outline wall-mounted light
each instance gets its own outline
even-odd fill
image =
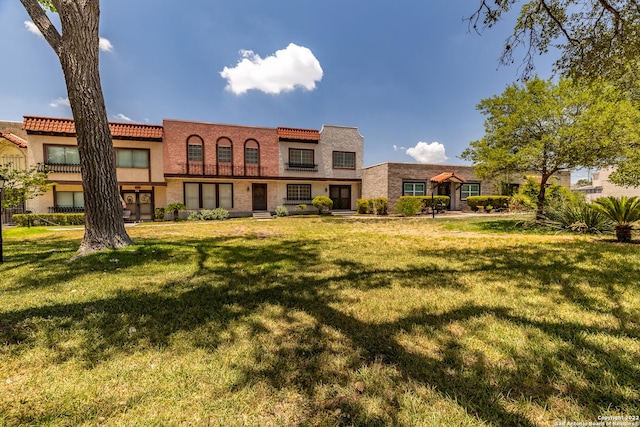
[[[248,185],[247,189],[248,193],[250,191],[250,187]]]
[[[325,193],[329,192],[328,191],[328,189],[326,186],[325,188]]]

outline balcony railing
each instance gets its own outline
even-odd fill
[[[302,171],[317,172],[318,170],[318,166],[317,164],[313,164],[291,163],[287,163],[285,164],[285,168],[286,170],[295,171]]]
[[[267,176],[268,169],[264,167],[249,165],[213,164],[193,163],[182,163],[178,165],[181,173],[186,175],[207,176],[222,176],[227,177],[231,176],[238,177],[254,177]]]
[[[66,164],[44,163],[38,163],[38,171],[41,172],[69,173],[81,173],[80,164]]]

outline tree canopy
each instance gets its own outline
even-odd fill
[[[525,49],[523,75],[526,79],[533,73],[535,56],[547,53],[551,47],[559,49],[560,56],[556,62],[556,69],[564,75],[576,79],[585,77],[591,80],[603,78],[620,83],[628,88],[636,88],[640,77],[640,6],[637,1],[626,0],[481,0],[477,9],[468,19],[469,25],[478,32],[493,27],[515,8],[520,5],[520,11],[512,34],[505,42],[502,55],[500,59],[503,64],[514,64],[514,52],[520,48]]]
[[[551,176],[561,170],[571,170],[581,167],[597,168],[614,164],[618,161],[620,154],[628,148],[629,141],[637,141],[640,113],[634,104],[609,85],[594,84],[589,86],[579,85],[568,79],[563,79],[556,83],[535,77],[520,85],[514,84],[507,87],[503,93],[481,101],[477,107],[485,117],[485,136],[481,139],[470,143],[470,147],[463,152],[461,157],[474,163],[478,176],[489,177],[516,172],[526,174],[535,172],[540,176],[541,184],[537,202],[537,216],[542,217],[545,200],[545,186]]]
[[[13,207],[22,205],[26,201],[44,193],[50,189],[53,184],[47,182],[47,173],[38,171],[36,166],[29,169],[21,169],[15,168],[9,165],[0,166],[0,175],[5,180],[4,195],[2,202],[2,207]]]

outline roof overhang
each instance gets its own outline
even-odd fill
[[[446,182],[462,183],[466,183],[467,181],[463,178],[456,175],[455,173],[451,172],[445,172],[431,178],[430,181],[434,183],[439,184]]]

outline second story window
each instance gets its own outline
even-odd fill
[[[80,163],[78,151],[77,147],[73,146],[46,146],[46,163],[54,165],[79,165]]]
[[[218,163],[231,163],[232,161],[232,155],[231,146],[218,146],[218,154],[217,152],[218,158]]]
[[[292,167],[307,168],[311,168],[315,166],[314,161],[314,151],[309,149],[297,149],[291,148],[289,151],[289,166]]]
[[[201,162],[203,159],[203,146],[200,144],[189,144],[188,147],[188,160],[190,161]]]
[[[355,169],[355,152],[349,152],[333,151],[333,168],[340,169]]]
[[[124,168],[149,168],[148,150],[130,149],[116,149],[117,167]]]
[[[258,148],[246,147],[245,150],[245,163],[248,164],[258,164],[259,162],[259,152]]]

